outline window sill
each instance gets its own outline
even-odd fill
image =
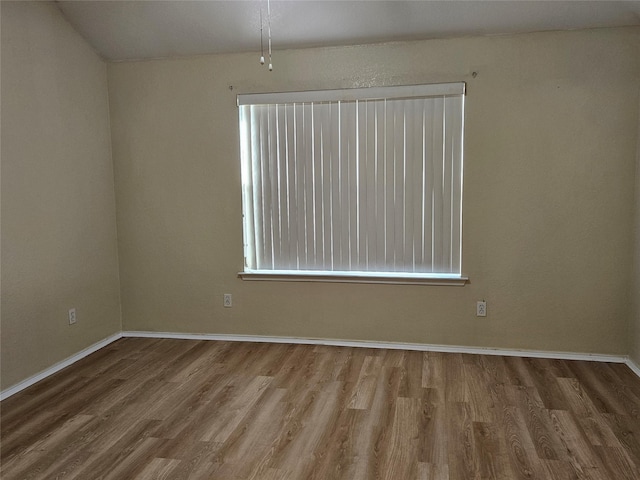
[[[469,281],[467,277],[458,275],[436,274],[425,275],[411,274],[371,274],[356,272],[315,272],[281,271],[259,272],[238,272],[240,279],[251,281],[309,282],[361,283],[376,284],[425,285],[448,286],[463,286]]]

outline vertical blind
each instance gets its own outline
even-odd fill
[[[242,173],[245,257],[245,272],[311,272],[389,274],[461,274],[461,232],[464,83],[416,86],[242,95],[238,96]]]

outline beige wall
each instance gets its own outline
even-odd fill
[[[53,3],[28,2],[12,3],[2,1],[1,6],[1,159],[2,242],[1,251],[2,312],[1,329],[1,388],[5,389],[55,364],[121,329],[113,177],[111,158],[106,65],[65,21]],[[67,312],[70,307],[77,308],[77,325],[68,325]]]
[[[275,51],[273,73],[259,66],[256,53],[112,64],[108,67],[115,172],[124,330],[136,330],[315,337],[626,354],[629,321],[631,317],[632,231],[640,69],[640,28],[631,28],[440,40],[371,46]],[[236,93],[459,81],[467,81],[463,271],[472,282],[464,287],[248,282],[236,278],[243,263]],[[475,300],[488,300],[488,318],[475,318]],[[222,309],[222,293],[233,293],[234,308]]]
[[[224,333],[389,341],[628,354],[626,335],[631,318],[631,355],[640,364],[640,309],[633,311],[632,304],[640,305],[640,160],[639,129],[640,28],[426,41],[359,47],[276,51],[273,74],[258,66],[254,53],[105,65],[50,4],[2,2],[1,101],[2,300],[0,390],[11,386],[121,329],[114,203],[117,199],[124,330]],[[237,93],[457,81],[467,81],[463,271],[472,281],[466,287],[452,287],[244,282],[235,275],[242,267],[241,197],[235,97]],[[487,299],[490,314],[485,320],[474,317],[476,299]],[[222,309],[222,293],[234,293],[234,308]],[[113,146],[110,141],[106,70],[112,112]],[[69,327],[66,310],[77,307],[78,323]],[[114,152],[117,190],[114,200],[111,148]]]
[[[638,124],[637,151],[635,179],[636,179],[635,188],[635,244],[634,251],[635,255],[634,262],[635,271],[634,274],[634,281],[632,285],[632,292],[634,308],[633,315],[631,322],[631,333],[630,337],[631,341],[629,356],[640,367],[640,115],[639,113]]]

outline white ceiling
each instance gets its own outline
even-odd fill
[[[640,25],[640,1],[510,0],[499,1],[485,0],[461,1],[454,0],[390,1],[270,0],[273,51],[284,48],[356,44],[400,40],[434,38],[468,35],[479,35],[631,25]],[[111,60],[141,59],[217,53],[260,51],[260,9],[264,12],[265,44],[267,24],[267,0],[133,1],[57,0],[57,4],[69,21],[104,58]]]

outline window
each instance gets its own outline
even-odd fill
[[[461,237],[464,83],[279,93],[238,95],[242,171],[245,268],[242,277],[295,279],[385,280],[409,283],[440,279],[445,283],[465,283],[461,273]]]

